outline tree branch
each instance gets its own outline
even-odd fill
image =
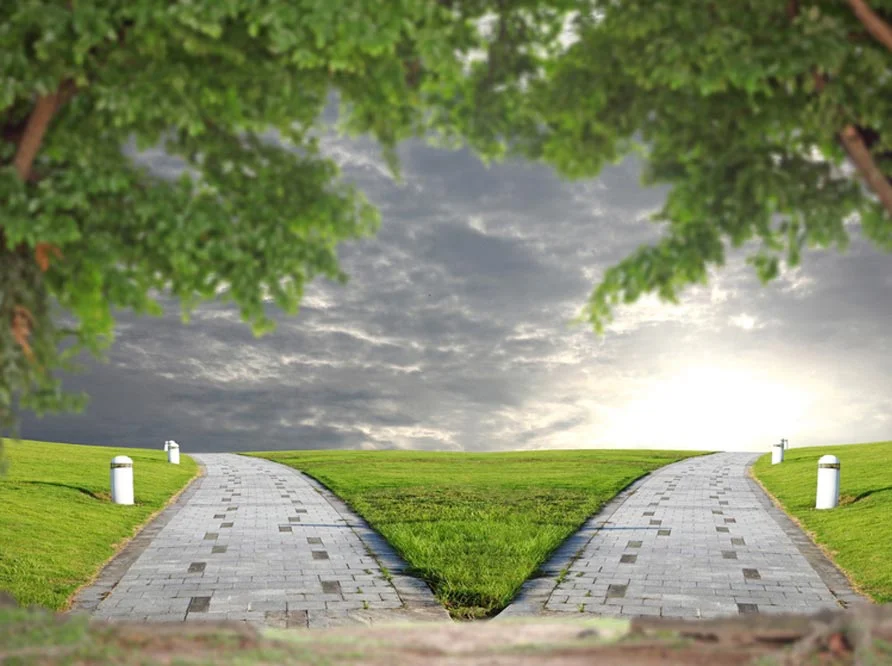
[[[59,108],[72,97],[76,89],[72,81],[65,81],[53,93],[39,97],[29,117],[17,147],[13,164],[20,178],[26,182],[29,178],[33,162],[38,152],[44,136],[54,115]]]
[[[848,0],[848,3],[856,16],[875,39],[892,51],[892,27],[880,16],[874,12],[865,0]]]
[[[878,197],[886,210],[892,215],[892,178],[883,173],[877,165],[859,130],[852,124],[848,124],[837,134],[850,159],[867,185]],[[826,79],[815,71],[814,78],[816,90],[820,93],[824,87]]]
[[[860,133],[855,126],[848,124],[839,134],[840,139],[850,158],[867,184],[878,197],[889,214],[892,215],[892,182],[878,167],[870,151],[867,147]]]
[[[33,162],[39,149],[41,142],[58,105],[58,93],[54,92],[48,95],[40,97],[28,119],[24,131],[18,144],[13,164],[20,178],[24,181],[28,180]]]
[[[76,87],[73,81],[68,80],[61,83],[53,93],[39,97],[25,124],[17,144],[13,165],[20,179],[28,183],[32,175],[32,166],[50,123],[57,110],[69,100],[76,92]],[[34,355],[29,343],[29,339],[35,322],[32,314],[23,306],[16,304],[12,310],[10,323],[14,338],[29,361],[34,362]],[[60,256],[58,248],[45,243],[38,243],[35,249],[35,260],[42,271],[48,270],[49,262],[47,254],[51,253]],[[0,251],[24,252],[24,243],[14,250],[7,250],[5,236],[0,227]]]

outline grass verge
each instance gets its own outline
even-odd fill
[[[589,450],[482,454],[461,453],[306,451],[247,453],[285,464],[310,474],[340,496],[399,552],[418,576],[424,578],[454,618],[489,617],[506,606],[526,579],[533,575],[555,547],[581,526],[584,521],[632,481],[661,466],[703,452]]]
[[[64,610],[74,592],[90,580],[126,541],[198,473],[198,465],[185,454],[179,466],[168,464],[164,451],[60,444],[31,441],[4,440],[4,450],[9,462],[8,472],[0,480],[0,587],[23,605],[35,604],[54,610]],[[129,455],[134,461],[135,505],[124,506],[111,503],[109,493],[109,466],[112,456]]]
[[[892,471],[892,441],[866,444],[803,448],[786,450],[784,463],[770,465],[770,454],[759,459],[753,467],[753,474],[780,503],[788,514],[798,522],[848,576],[857,588],[879,603],[892,603]],[[840,491],[840,506],[831,510],[815,510],[818,458],[828,454],[836,455],[841,462]]]

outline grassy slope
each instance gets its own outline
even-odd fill
[[[181,456],[180,466],[167,464],[164,450],[130,449],[5,440],[4,448],[9,460],[8,474],[0,480],[0,589],[8,592],[22,604],[38,604],[54,610],[64,609],[74,591],[89,580],[116,551],[116,545],[130,537],[199,471],[196,464],[189,456]],[[135,506],[112,505],[109,498],[109,464],[112,456],[129,455],[134,461]]]
[[[613,496],[632,481],[655,468],[700,452],[587,450],[514,453],[467,454],[463,453],[296,451],[252,454],[295,467],[319,480],[345,500],[397,549],[406,561],[432,586],[436,595],[455,617],[477,617],[492,614],[508,604],[521,584],[544,562],[549,553]]]
[[[830,553],[834,560],[851,578],[860,589],[879,603],[892,602],[892,465],[892,442],[792,449],[785,452],[785,462],[772,466],[769,455],[759,459],[753,469],[754,474],[794,518]],[[818,459],[825,454],[837,455],[841,464],[840,491],[840,506],[831,510],[814,510]]]

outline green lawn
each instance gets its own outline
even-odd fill
[[[65,609],[73,593],[92,578],[123,542],[160,509],[199,472],[193,459],[183,455],[179,466],[167,464],[164,450],[132,449],[4,440],[4,450],[9,462],[8,474],[0,478],[0,589],[9,593],[22,605],[36,604],[55,610]],[[129,455],[134,461],[135,506],[125,506],[112,504],[109,497],[109,466],[112,456]]]
[[[753,473],[784,507],[812,536],[814,540],[828,551],[839,567],[843,569],[860,589],[878,603],[892,602],[892,464],[892,441],[868,444],[792,449],[786,451],[784,463],[772,466],[769,455],[760,458],[753,468]],[[825,454],[837,455],[841,462],[840,493],[840,506],[830,510],[815,510],[818,459]]]
[[[436,595],[454,617],[486,617],[505,607],[525,580],[545,561],[550,552],[626,485],[646,473],[667,464],[703,452],[586,450],[518,453],[459,453],[307,451],[268,452],[252,454],[292,466],[316,478],[345,500],[394,546],[416,573],[430,583]]]

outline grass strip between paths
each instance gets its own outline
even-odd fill
[[[23,440],[19,442],[6,439],[3,443],[9,463],[8,473],[0,478],[0,587],[23,605],[35,604],[54,610],[65,610],[73,593],[92,578],[129,538],[197,475],[199,466],[184,454],[179,465],[168,464],[164,450],[153,450],[61,444]],[[133,506],[115,505],[110,500],[110,461],[117,454],[133,458],[135,502]]]
[[[489,617],[508,605],[520,586],[545,562],[550,553],[616,494],[635,479],[662,466],[703,452],[632,450],[577,450],[569,451],[470,454],[397,451],[363,452],[329,451],[291,451],[248,454],[282,463],[307,473],[339,495],[398,551],[417,575],[425,579],[454,618]]]
[[[786,450],[784,463],[770,465],[770,454],[759,459],[753,467],[753,474],[784,508],[812,537],[848,575],[855,586],[878,603],[892,603],[892,487],[892,441],[868,444],[812,447]],[[815,510],[818,458],[828,454],[837,456],[840,461],[840,506],[829,510]]]

